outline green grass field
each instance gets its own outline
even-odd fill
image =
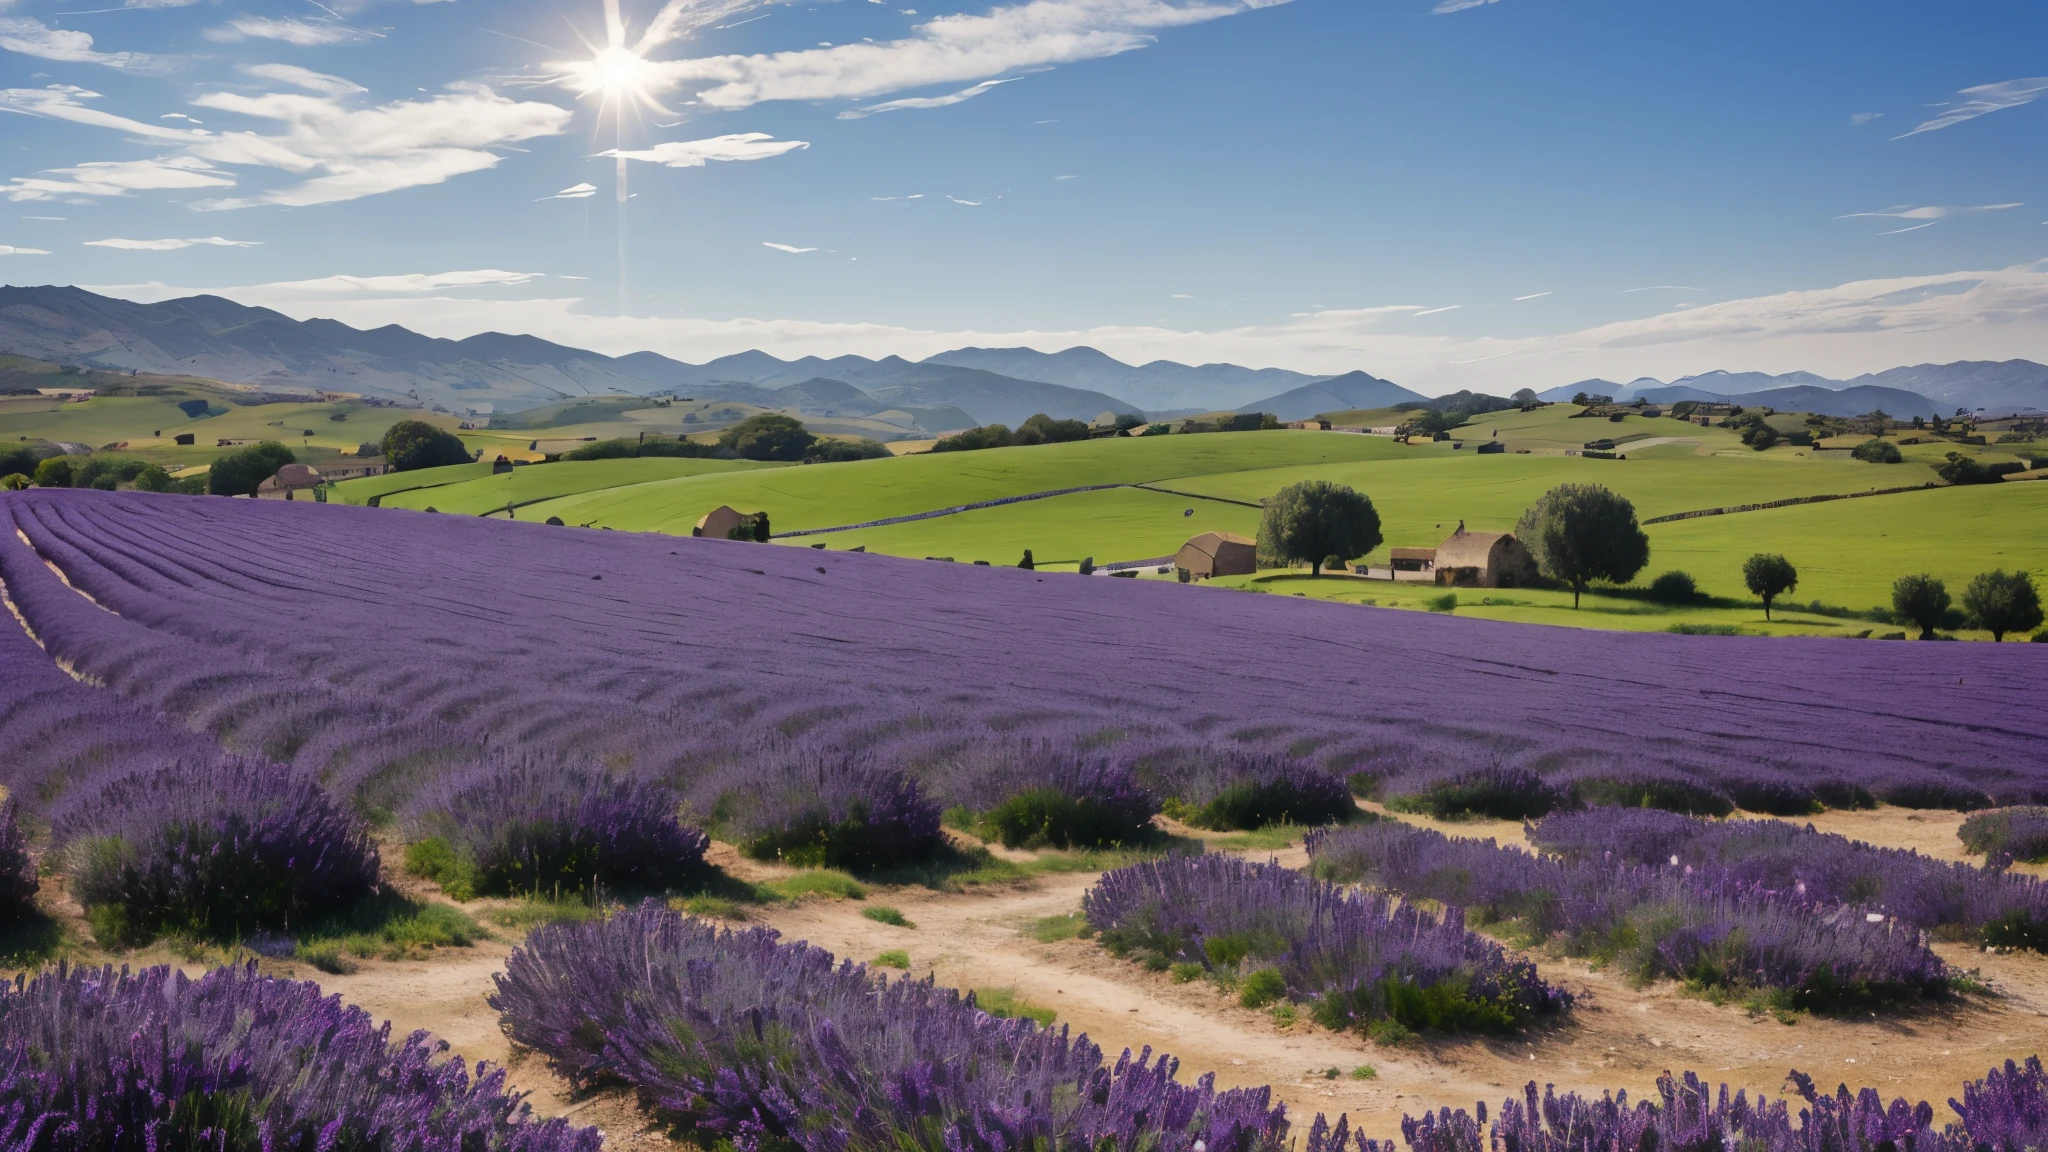
[[[613,489],[682,477],[790,467],[749,461],[652,457],[588,461],[562,461],[554,464],[521,466],[508,473],[489,474],[489,465],[456,466],[460,469],[482,469],[484,474],[477,478],[460,478],[457,482],[399,492],[379,501],[382,507],[421,509],[431,506],[441,512],[475,515],[502,514],[509,504],[517,507],[523,519],[527,505],[596,490]],[[376,481],[393,480],[418,473],[401,473],[341,483],[336,490],[347,490]],[[345,502],[360,502],[351,495]]]
[[[964,563],[982,559],[998,565],[1015,565],[1026,547],[1033,550],[1035,563],[1043,567],[1072,568],[1087,556],[1099,563],[1171,555],[1192,535],[1213,529],[1255,537],[1260,513],[1257,509],[1139,489],[1113,489],[1044,499],[910,523],[798,538],[780,542],[802,545],[824,544],[832,551],[861,546],[872,552],[916,557],[949,556]]]

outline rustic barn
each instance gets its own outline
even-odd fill
[[[323,481],[321,474],[309,466],[294,463],[285,465],[273,476],[263,481],[259,486],[255,496],[260,499],[299,500],[312,501],[316,499],[315,491]]]
[[[1476,533],[1465,530],[1461,522],[1459,530],[1441,543],[1435,551],[1434,564],[1435,581],[1438,585],[1496,588],[1525,587],[1537,577],[1536,565],[1522,542],[1510,533]]]
[[[732,530],[741,526],[747,522],[747,516],[724,504],[699,518],[692,532],[692,536],[720,539],[727,539]]]
[[[1175,556],[1174,564],[1187,578],[1200,579],[1216,576],[1253,574],[1256,570],[1256,541],[1239,535],[1212,531],[1200,534],[1187,541]]]
[[[1390,568],[1394,581],[1433,582],[1436,556],[1436,548],[1395,547],[1390,550]]]

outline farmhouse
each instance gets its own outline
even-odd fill
[[[307,465],[286,464],[276,474],[262,482],[257,489],[256,495],[258,499],[315,500],[314,491],[323,481],[321,474]]]
[[[1390,550],[1390,569],[1394,581],[1433,582],[1436,554],[1436,548],[1395,547]]]
[[[692,532],[692,536],[719,539],[727,539],[733,529],[740,527],[748,521],[746,516],[726,505],[722,505],[699,518]]]
[[[1256,541],[1239,535],[1212,531],[1200,534],[1187,541],[1175,556],[1174,563],[1185,579],[1197,579],[1229,575],[1248,575],[1256,572]]]
[[[1508,533],[1476,533],[1467,531],[1461,521],[1458,531],[1443,541],[1434,551],[1434,580],[1438,585],[1497,588],[1525,586],[1537,577],[1536,567],[1526,548],[1518,538]]]

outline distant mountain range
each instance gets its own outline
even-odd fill
[[[1665,404],[1688,400],[1706,400],[1838,416],[1857,416],[1879,409],[1898,417],[1947,415],[1976,410],[2048,409],[2048,367],[2025,359],[2001,362],[1961,361],[1945,365],[1923,364],[1838,381],[1802,371],[1778,375],[1717,371],[1677,379],[1668,384],[1646,376],[1623,385],[1595,378],[1538,393],[1544,400],[1568,400],[1579,392],[1607,395],[1622,401],[1639,398]]]
[[[465,413],[505,413],[594,395],[667,393],[737,401],[819,415],[863,416],[894,409],[910,412],[926,431],[995,422],[1015,426],[1034,413],[1088,421],[1105,412],[1266,411],[1284,420],[1426,399],[1416,392],[1359,371],[1328,377],[1226,364],[1124,363],[1086,346],[1049,354],[1026,348],[962,348],[913,362],[895,356],[780,359],[757,349],[693,365],[648,351],[613,357],[528,336],[487,333],[460,340],[427,337],[394,324],[366,331],[327,319],[302,320],[206,295],[148,304],[101,296],[76,287],[0,287],[0,352],[95,368],[198,376],[277,389],[357,392]],[[1578,391],[1670,402],[1693,397],[1853,416],[1879,408],[1898,416],[1948,414],[1960,409],[2048,408],[2048,365],[2015,360],[1902,367],[1841,382],[1814,375],[1712,372],[1669,382],[1643,378],[1624,384],[1591,379],[1540,393],[1546,399],[1568,399]]]

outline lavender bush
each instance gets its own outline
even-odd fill
[[[1379,791],[1388,807],[1396,811],[1420,813],[1451,820],[1481,817],[1516,819],[1542,815],[1566,800],[1565,792],[1526,767],[1495,762],[1475,768],[1445,771],[1434,767],[1393,777]]]
[[[799,865],[867,870],[931,858],[943,845],[939,806],[924,795],[916,779],[866,753],[811,746],[733,763],[713,773],[694,789],[691,808],[716,830],[752,857]]]
[[[600,1152],[601,1133],[558,1120],[532,1121],[518,1095],[505,1091],[505,1072],[478,1064],[473,1077],[460,1058],[437,1060],[446,1047],[420,1031],[397,1043],[363,1011],[321,994],[318,985],[264,977],[252,966],[215,969],[196,981],[167,966],[141,971],[60,968],[0,986],[0,1147],[31,1152],[101,1149],[215,1149],[224,1152],[351,1150],[366,1152]]]
[[[1571,996],[1540,981],[1532,964],[1508,958],[1500,947],[1466,930],[1458,910],[1439,918],[1379,893],[1350,892],[1274,864],[1252,864],[1230,855],[1171,856],[1106,873],[1083,899],[1083,913],[1106,947],[1119,956],[1142,950],[1243,978],[1265,969],[1278,973],[1289,999],[1314,1002],[1316,1019],[1335,1029],[1391,1018],[1410,1029],[1443,1031],[1502,1030],[1569,1008]]]
[[[580,1084],[614,1078],[636,1087],[645,1105],[701,1140],[762,1152],[1006,1152],[1032,1148],[1061,1152],[1280,1152],[1287,1129],[1284,1107],[1272,1104],[1268,1089],[1215,1091],[1212,1076],[1182,1085],[1171,1058],[1129,1053],[1107,1068],[1093,1043],[1021,1018],[997,1019],[975,1008],[972,997],[908,977],[890,983],[808,944],[784,944],[768,929],[724,930],[651,905],[598,922],[544,925],[510,958],[491,999],[513,1041],[544,1053],[561,1073]]]
[[[1402,1118],[1404,1144],[1414,1152],[1607,1152],[1666,1149],[1711,1152],[1737,1148],[1776,1152],[2036,1152],[2048,1136],[2048,1092],[2039,1057],[2030,1057],[2023,1069],[2011,1062],[1963,1088],[1963,1101],[1948,1101],[1963,1121],[1937,1127],[1932,1106],[1896,1098],[1888,1103],[1871,1087],[1852,1095],[1844,1084],[1831,1095],[1819,1093],[1812,1077],[1795,1070],[1788,1075],[1804,1105],[1795,1117],[1786,1101],[1751,1097],[1722,1083],[1717,1091],[1692,1072],[1658,1077],[1655,1099],[1631,1102],[1626,1091],[1605,1093],[1596,1098],[1527,1084],[1520,1099],[1503,1100],[1489,1128],[1486,1104]],[[1393,1144],[1358,1137],[1357,1152],[1394,1152]],[[1321,1152],[1346,1152],[1342,1128],[1323,1142]]]
[[[1728,882],[1788,893],[1808,901],[1853,904],[1940,934],[2004,946],[2048,948],[2048,885],[2036,879],[1934,860],[1909,850],[1881,848],[1783,821],[1712,821],[1659,811],[1607,811],[1557,813],[1527,831],[1532,843],[1571,862],[1606,860],[1664,870],[1701,869]]]
[[[1253,829],[1273,824],[1321,825],[1346,820],[1358,811],[1346,782],[1316,765],[1285,754],[1252,747],[1204,745],[1188,748],[1163,748],[1138,757],[1138,777],[1168,799],[1166,813],[1197,827],[1221,830]]]
[[[86,907],[102,940],[132,942],[175,930],[228,939],[263,930],[291,930],[342,914],[378,889],[379,856],[361,825],[314,782],[280,766],[239,759],[175,763],[112,777],[68,797],[53,813],[53,842],[69,861],[73,895]]]
[[[1966,819],[1958,829],[1958,836],[1969,852],[1986,856],[1988,863],[2006,864],[2015,861],[2031,863],[2048,862],[2048,807],[2027,805],[1976,813]]]
[[[1928,948],[1922,933],[1910,925],[1812,894],[1772,890],[1722,869],[1641,868],[1606,859],[1568,862],[1389,822],[1311,835],[1308,845],[1316,874],[1332,880],[1353,881],[1474,910],[1486,920],[1513,920],[1533,942],[1556,937],[1569,953],[1618,961],[1639,978],[1670,977],[1721,991],[1768,990],[1783,1006],[1832,1011],[1846,1006],[1942,996],[1948,988],[1948,969]]]
[[[952,758],[945,766],[941,794],[978,834],[1009,847],[1093,847],[1136,843],[1156,834],[1151,820],[1161,809],[1159,798],[1139,783],[1130,766],[1100,752],[1084,751],[1067,742],[1029,740],[1012,749],[996,751],[985,746]]]
[[[456,900],[486,895],[607,889],[654,890],[680,883],[701,872],[708,836],[677,821],[679,802],[666,788],[645,782],[618,780],[601,771],[538,757],[494,759],[448,777],[421,792],[407,809],[406,823],[414,842],[407,849],[407,868],[436,880]]]

